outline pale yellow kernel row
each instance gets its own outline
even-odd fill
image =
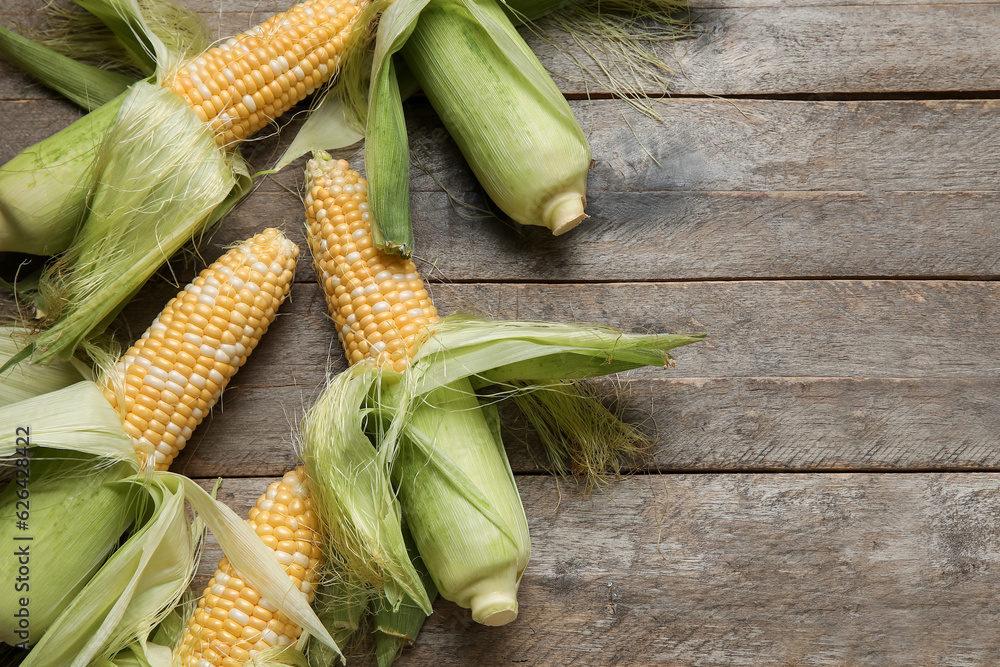
[[[123,354],[105,385],[105,396],[121,413],[125,432],[133,438],[141,465],[164,471],[183,448],[196,427],[218,401],[226,385],[244,363],[275,318],[278,309],[291,288],[299,248],[276,229],[268,229],[227,252],[170,301],[139,340]]]
[[[437,312],[413,262],[396,255],[379,251],[373,242],[366,181],[343,160],[336,161],[322,156],[309,161],[306,172],[306,211],[307,235],[317,272],[349,363],[354,364],[369,358],[378,365],[402,372],[408,366],[410,357],[428,325],[437,321]]]
[[[312,93],[337,73],[355,22],[367,0],[307,0],[282,13],[277,14],[252,30],[234,37],[182,65],[164,85],[183,97],[199,117],[211,126],[218,145],[227,146],[237,143],[258,131]]]
[[[292,645],[298,638],[302,630],[237,576],[227,559],[223,558],[190,619],[176,656],[183,667],[238,667],[269,647]],[[299,468],[285,474],[281,481],[272,483],[249,512],[248,523],[262,540],[275,554],[295,586],[313,600],[322,556],[318,522],[308,490],[305,469]]]

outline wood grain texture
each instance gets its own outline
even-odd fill
[[[504,628],[486,628],[472,623],[467,612],[439,599],[414,648],[406,650],[398,665],[639,665],[654,664],[714,666],[799,665],[986,665],[1000,661],[1000,644],[990,630],[1000,619],[1000,608],[993,594],[1000,582],[1000,476],[995,474],[655,475],[632,478],[587,498],[545,477],[517,478],[532,533],[532,559],[522,581],[519,619]],[[219,497],[244,513],[268,481],[249,479],[226,482]],[[207,547],[198,582],[208,579],[219,555],[216,547]]]
[[[696,38],[664,45],[661,56],[677,70],[667,77],[670,92],[693,95],[874,93],[924,91],[994,91],[998,88],[992,72],[1000,57],[991,46],[1000,40],[1000,10],[996,3],[978,2],[916,3],[772,2],[762,6],[741,1],[713,0],[691,3],[699,34]],[[590,66],[588,57],[573,49],[567,36],[555,34],[556,47],[527,33],[528,41],[564,91],[571,94],[600,93],[607,87],[582,76],[578,61]],[[190,1],[182,3],[201,12],[211,27],[210,34],[220,39],[257,24],[285,3]],[[0,99],[51,96],[7,67],[0,69]],[[5,4],[0,17],[4,25],[30,26],[40,21],[37,1],[13,0]],[[660,84],[648,84],[645,90],[655,95],[667,92]]]
[[[523,581],[520,620],[502,629],[481,628],[452,603],[438,601],[417,646],[405,653],[399,665],[586,665],[756,666],[927,665],[957,667],[999,664],[1000,510],[1000,364],[996,352],[1000,297],[1000,107],[997,83],[1000,3],[946,0],[695,0],[700,36],[663,48],[679,71],[668,79],[673,92],[689,96],[655,103],[663,123],[647,120],[616,100],[572,100],[571,106],[590,137],[597,165],[590,176],[589,221],[563,238],[477,216],[448,197],[482,208],[482,194],[426,102],[408,102],[414,225],[420,258],[442,312],[471,309],[506,318],[589,321],[628,328],[709,333],[707,341],[677,350],[675,370],[647,369],[596,386],[621,392],[619,404],[657,443],[651,460],[635,463],[639,474],[589,497],[543,473],[534,440],[511,410],[504,409],[505,441],[532,527],[533,559]],[[330,371],[345,367],[305,256],[291,301],[174,467],[207,485],[226,476],[220,497],[243,514],[271,480],[295,465],[294,428]],[[0,162],[71,122],[80,112],[0,61]],[[300,164],[264,181],[201,252],[205,257],[272,224],[285,228],[301,244]],[[181,0],[202,12],[219,37],[248,27],[278,8],[278,0]],[[125,313],[123,341],[139,334],[174,291],[160,276]],[[531,38],[564,92],[576,98],[586,89],[567,54]],[[0,24],[38,22],[37,0],[7,0],[0,9]],[[254,166],[265,167],[290,140],[291,132],[248,145]],[[195,586],[199,593],[220,555],[210,537]],[[710,96],[777,96],[797,99],[714,99]],[[174,262],[183,281],[193,270]]]

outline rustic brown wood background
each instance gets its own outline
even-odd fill
[[[1000,3],[971,1],[694,0],[699,37],[666,47],[673,97],[656,102],[662,121],[652,121],[599,91],[592,101],[572,59],[532,38],[591,138],[596,166],[589,177],[589,221],[563,238],[470,216],[444,194],[482,206],[478,187],[425,101],[408,103],[414,163],[413,210],[417,247],[443,313],[471,307],[502,317],[534,318],[710,334],[704,343],[678,350],[676,369],[638,371],[619,383],[627,409],[658,441],[654,460],[634,476],[590,497],[543,474],[512,425],[507,446],[531,525],[533,560],[523,578],[520,619],[500,630],[475,626],[466,612],[442,600],[400,665],[997,665],[1000,657],[1000,361],[997,332],[1000,327]],[[295,460],[291,432],[328,371],[345,367],[306,259],[290,304],[174,469],[200,479],[226,477],[221,497],[241,512]],[[79,111],[0,62],[0,161],[67,124]],[[205,256],[268,225],[280,226],[301,242],[300,162],[260,186],[223,225]],[[201,0],[192,2],[223,35],[245,28],[276,8],[271,2]],[[146,289],[124,319],[124,328],[139,333],[174,290],[163,281]],[[35,22],[36,0],[5,0],[0,15],[5,25]],[[273,157],[282,140],[267,137],[253,147],[258,165]],[[213,571],[218,551],[208,547],[199,584]]]

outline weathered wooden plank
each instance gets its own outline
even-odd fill
[[[997,85],[990,71],[998,65],[998,55],[990,46],[1000,41],[1000,11],[995,3],[886,3],[872,4],[838,2],[775,4],[780,6],[747,5],[744,0],[692,4],[700,33],[696,38],[664,46],[663,57],[670,64],[676,63],[677,73],[668,76],[669,87],[674,93],[698,95],[916,92],[921,91],[994,91]],[[267,16],[277,3],[227,3],[222,10],[218,2],[185,3],[201,11],[212,27],[211,34],[223,38],[255,24]],[[573,94],[606,90],[600,82],[585,84],[575,59],[589,60],[566,45],[562,51],[529,34],[527,39],[563,90]],[[9,70],[0,70],[0,99],[46,95],[26,85],[28,80],[9,76]],[[15,0],[0,13],[3,24],[32,22],[32,0]],[[662,86],[650,84],[648,91],[655,94],[664,93]],[[557,44],[569,45],[570,39],[556,35]]]
[[[992,143],[1000,132],[991,122],[1000,109],[999,100],[862,101],[850,102],[807,101],[670,99],[657,104],[664,120],[654,121],[613,101],[575,101],[571,105],[591,141],[596,166],[587,181],[592,200],[607,192],[714,191],[819,191],[858,192],[997,191],[994,162],[1000,150]],[[406,107],[411,120],[412,154],[435,176],[413,173],[414,190],[464,193],[476,188],[428,107],[412,104]]]
[[[622,408],[627,422],[639,425],[655,443],[649,460],[635,462],[636,469],[670,471],[1000,470],[1000,379],[720,378],[666,378],[634,379],[620,384],[596,383],[611,405]],[[278,475],[296,464],[293,435],[302,415],[320,391],[318,386],[249,387],[236,383],[227,390],[223,405],[203,424],[172,469],[194,477]],[[522,475],[545,470],[545,459],[532,432],[515,409],[509,406],[503,409],[504,439],[513,470]]]
[[[1000,39],[1000,8],[996,4],[964,5],[844,5],[840,3],[830,6],[732,7],[692,7],[701,32],[695,39],[679,41],[662,49],[664,61],[676,65],[677,72],[669,78],[669,89],[675,93],[697,95],[840,93],[863,93],[996,90],[996,85],[984,66],[997,60],[987,45]],[[574,49],[557,50],[535,38],[528,39],[563,91],[586,92],[575,58],[590,66],[592,61]],[[663,86],[648,84],[648,92],[660,93]]]
[[[995,277],[1000,271],[1000,231],[1000,192],[859,193],[855,192],[736,192],[613,192],[592,194],[588,202],[589,219],[568,235],[555,238],[544,228],[526,228],[493,218],[470,218],[443,193],[414,193],[411,199],[417,255],[437,279],[452,281],[636,281],[793,277]],[[267,225],[283,227],[299,244],[304,244],[299,198],[289,191],[273,192],[261,189],[229,216],[215,237],[219,245],[245,238]],[[464,200],[483,203],[479,194],[469,193]]]
[[[888,193],[969,192],[997,192],[997,163],[1000,159],[999,100],[974,100],[819,102],[811,101],[674,99],[658,103],[664,121],[654,121],[611,101],[575,101],[570,103],[589,136],[596,165],[588,181],[591,204],[607,193],[718,192],[831,192],[875,196]],[[412,157],[411,187],[414,192],[442,192],[442,188],[460,197],[479,188],[454,145],[426,103],[407,104]],[[0,102],[0,110],[15,121],[16,133],[3,143],[0,159],[7,160],[27,145],[40,140],[75,116],[71,110],[54,101]],[[268,139],[253,142],[255,162],[260,168],[270,165],[294,133],[279,142]],[[264,191],[300,188],[300,170],[291,168],[261,182]]]
[[[1000,661],[1000,646],[990,630],[1000,619],[994,591],[1000,583],[1000,476],[993,474],[656,475],[633,478],[586,498],[544,476],[517,478],[532,532],[532,559],[522,581],[520,618],[504,628],[485,628],[472,623],[466,611],[439,600],[415,647],[404,652],[400,665],[505,665],[515,662],[544,665],[885,665],[984,665]],[[244,513],[269,480],[227,480],[220,497]],[[215,545],[207,547],[198,582],[203,585],[218,559]]]

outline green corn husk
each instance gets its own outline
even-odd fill
[[[384,592],[391,607],[398,607],[404,595],[409,595],[427,614],[431,613],[431,604],[419,582],[419,577],[410,561],[400,529],[400,509],[390,482],[390,471],[372,447],[364,428],[364,420],[373,409],[365,406],[368,394],[378,379],[377,375],[349,371],[330,383],[303,420],[301,431],[303,458],[327,543],[336,547],[336,559],[348,579]]]
[[[415,603],[409,599],[404,599],[396,610],[391,609],[381,600],[374,601],[374,624],[376,660],[379,667],[388,667],[399,655],[404,647],[413,644],[428,615]],[[411,560],[420,577],[429,599],[433,600],[437,595],[437,590],[432,579],[424,566],[407,524],[403,522],[402,531]]]
[[[32,644],[47,631],[62,611],[84,587],[106,559],[127,527],[133,523],[141,511],[139,495],[127,485],[116,484],[129,470],[127,464],[102,465],[96,457],[64,451],[37,449],[29,466],[22,467],[30,472],[30,478],[16,476],[0,496],[0,539],[11,548],[25,547],[29,551],[23,595],[6,595],[0,598],[0,641],[10,644]],[[14,583],[18,576],[18,560],[7,557],[0,565],[3,581]],[[19,628],[17,615],[21,597],[29,599],[30,616],[26,628]],[[17,515],[21,510],[25,512],[24,529],[18,527]],[[75,558],[67,558],[67,545],[73,545]]]
[[[127,540],[116,550],[80,592],[59,608],[59,617],[35,645],[23,664],[27,667],[64,665],[84,667],[97,657],[108,658],[135,641],[144,639],[158,623],[160,617],[169,611],[172,601],[178,599],[190,583],[201,529],[200,521],[190,524],[185,512],[184,495],[159,484],[136,484],[124,477],[118,486],[131,487],[146,494],[150,507]],[[100,513],[107,511],[106,507],[94,506],[89,511]],[[53,572],[52,581],[57,582],[61,579]]]
[[[72,359],[66,362],[43,366],[21,363],[14,366],[5,373],[0,373],[0,408],[37,396],[62,389],[83,380],[92,378],[92,373],[88,367],[77,359]],[[18,353],[30,339],[31,332],[21,327],[0,327],[0,364],[4,364]]]
[[[488,625],[504,625],[517,617],[517,592],[522,574],[531,556],[527,522],[503,446],[491,427],[486,414],[493,406],[481,406],[466,377],[425,393],[411,411],[392,469],[399,500],[415,543],[441,596],[471,611],[474,621]]]
[[[473,392],[473,385],[521,383],[526,386],[611,373],[647,365],[669,365],[669,349],[700,340],[701,336],[631,335],[605,328],[552,324],[487,322],[454,316],[439,323],[417,350],[409,370],[402,374],[358,365],[333,379],[307,414],[302,425],[302,450],[324,526],[352,575],[385,593],[387,609],[399,610],[406,595],[426,614],[430,599],[421,591],[420,579],[406,554],[400,523],[404,516],[425,566],[441,596],[473,610],[474,620],[496,624],[511,621],[517,613],[515,593],[530,552],[526,521],[499,436],[498,419],[492,406],[484,405]]]
[[[488,194],[506,214],[521,224],[545,226],[558,235],[570,230],[584,219],[586,180],[591,161],[589,144],[564,98],[495,0],[400,0],[383,13],[376,47],[367,124],[368,170],[373,217],[378,221],[376,237],[385,241],[379,246],[407,256],[412,250],[412,234],[407,210],[409,161],[406,137],[401,118],[401,100],[391,57],[398,50]]]
[[[586,181],[591,162],[590,146],[564,97],[495,0],[431,0],[400,53],[490,198],[517,223],[547,227],[557,236],[570,230],[585,218]]]
[[[123,93],[55,134],[24,150],[0,168],[0,250],[47,256],[64,251],[72,241],[85,214],[94,177],[94,163],[100,144],[117,117],[126,95]]]
[[[16,615],[20,603],[15,597],[0,624],[0,639],[13,644],[34,645],[23,664],[29,667],[82,667],[113,656],[131,646],[155,663],[162,652],[149,637],[186,591],[197,564],[197,548],[204,525],[212,530],[236,571],[263,596],[274,600],[288,618],[337,651],[337,645],[272,554],[243,520],[184,476],[163,472],[134,476],[134,467],[123,464],[109,465],[92,456],[81,458],[65,452],[59,456],[76,464],[75,476],[54,474],[51,467],[33,463],[30,489],[32,538],[30,636],[19,637]],[[14,518],[5,515],[0,532],[10,541],[17,535]],[[282,659],[267,664],[300,665],[302,658],[282,654]],[[7,491],[0,501],[5,513],[10,501]],[[194,522],[187,516],[186,502],[196,513]],[[117,547],[119,536],[131,524],[124,542]],[[80,461],[90,468],[80,475]],[[74,520],[66,521],[67,512],[73,512]],[[16,577],[16,570],[3,576]]]
[[[200,233],[215,208],[238,183],[226,155],[219,151],[209,130],[177,95],[160,87],[140,82],[133,86],[109,135],[96,163],[97,177],[86,221],[63,256],[43,274],[40,290],[46,316],[53,325],[37,339],[33,361],[42,363],[69,356],[86,337],[100,333],[144,282],[178,249]]]
[[[325,566],[322,582],[317,590],[313,605],[320,620],[339,646],[348,654],[356,640],[369,604],[370,592],[361,582],[344,580],[343,573],[336,569],[331,569],[329,559]],[[309,637],[307,653],[309,667],[330,667],[342,661],[341,654],[335,651],[315,637]]]

